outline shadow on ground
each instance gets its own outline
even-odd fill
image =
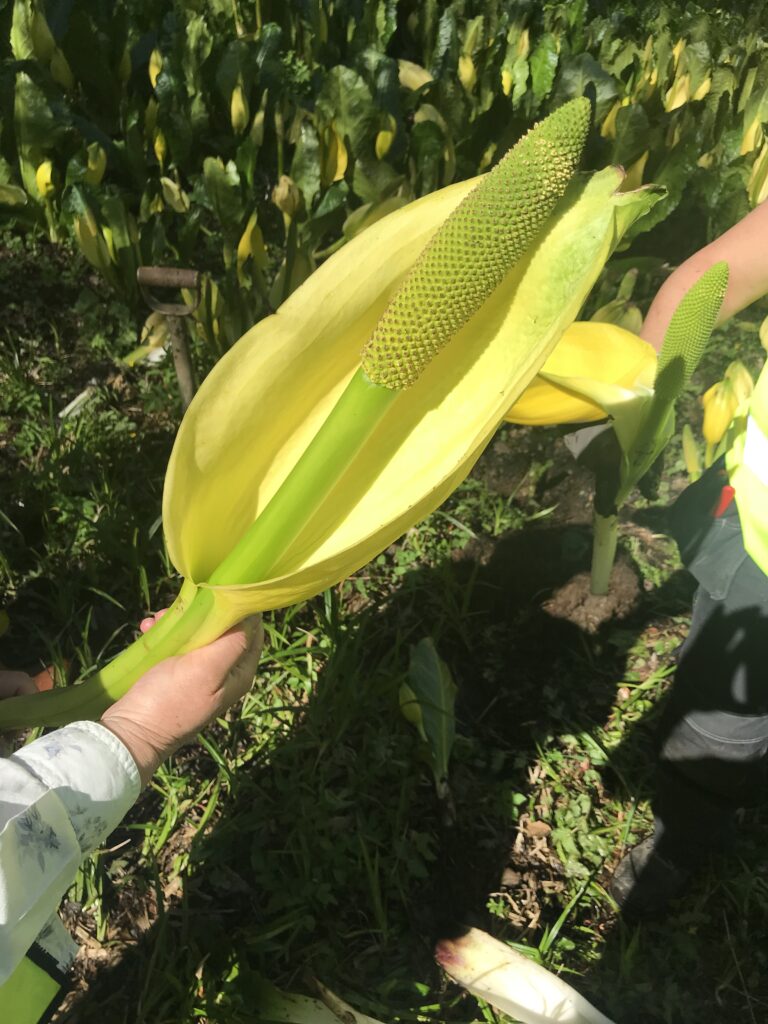
[[[162,853],[163,864],[145,893],[129,893],[145,906],[145,923],[117,966],[97,971],[88,992],[59,1019],[85,1023],[109,1015],[127,1021],[188,1020],[193,1006],[205,1006],[211,1020],[238,1020],[253,1009],[254,975],[261,971],[286,987],[301,988],[313,974],[381,1018],[418,1003],[411,978],[431,986],[432,1019],[467,1021],[472,1009],[443,987],[431,955],[433,939],[467,922],[534,945],[561,919],[569,873],[535,820],[543,807],[525,802],[539,781],[530,777],[536,753],[603,724],[611,716],[629,652],[648,627],[674,640],[690,602],[691,581],[680,571],[651,592],[641,591],[635,609],[620,623],[610,622],[591,635],[543,610],[547,599],[588,564],[589,538],[583,526],[534,526],[464,552],[457,560],[403,574],[396,590],[350,617],[332,609],[325,625],[335,641],[310,701],[285,711],[279,743],[237,770],[215,826],[192,840],[189,870],[162,889],[174,849]],[[763,982],[739,981],[719,994],[723,1007],[712,1006],[706,962],[724,954],[720,916],[734,913],[733,898],[746,898],[743,885],[720,894],[723,906],[714,912],[700,901],[708,885],[665,924],[633,929],[616,922],[607,899],[578,903],[559,929],[577,948],[580,928],[601,933],[603,954],[579,985],[620,1022],[720,1022],[762,997]],[[446,827],[426,772],[417,768],[417,744],[397,713],[397,689],[407,663],[408,645],[432,634],[459,685],[452,784],[458,820]],[[648,797],[653,769],[652,712],[630,728],[601,771],[600,793],[629,805]],[[506,922],[486,909],[492,893],[512,897]],[[575,782],[566,769],[549,787],[556,794]],[[748,866],[758,854],[753,842],[740,848]],[[606,872],[595,869],[589,884],[606,882]],[[198,992],[187,992],[187,980],[197,971]],[[117,906],[121,898],[117,882],[111,895]],[[211,769],[193,757],[196,772]]]

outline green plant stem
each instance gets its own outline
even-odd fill
[[[345,472],[351,460],[364,444],[399,393],[371,383],[360,368],[352,378],[331,412],[292,470],[244,536],[212,574],[209,581],[212,586],[219,586],[252,583],[266,578]]]
[[[127,692],[140,677],[161,661],[177,653],[189,643],[215,610],[214,594],[207,588],[198,588],[186,581],[176,600],[161,619],[145,634],[141,636],[104,668],[77,686],[56,688],[47,692],[8,699],[0,703],[0,730],[22,728],[32,725],[60,726],[73,721],[98,719],[104,710]]]
[[[44,198],[45,215],[49,232],[49,236],[51,243],[58,244],[60,240],[56,222],[56,217],[53,205],[49,197]]]
[[[608,593],[611,574],[616,552],[618,536],[618,516],[614,514],[604,516],[595,511],[593,518],[593,543],[591,573],[591,593],[597,595],[603,595]]]
[[[292,281],[296,259],[298,244],[298,236],[295,218],[286,217],[287,222],[286,241],[285,272],[283,284],[282,295],[280,299],[281,303],[287,299],[292,291]]]

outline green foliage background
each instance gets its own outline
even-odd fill
[[[768,50],[756,13],[696,4],[615,4],[593,0],[535,3],[524,0],[296,0],[290,4],[271,0],[117,0],[6,0],[0,3],[0,218],[44,224],[53,239],[71,235],[91,262],[127,302],[138,305],[134,271],[139,263],[191,265],[208,272],[196,328],[218,355],[293,290],[325,255],[376,218],[413,198],[486,169],[532,122],[567,99],[593,89],[598,129],[587,155],[588,166],[623,163],[633,186],[649,180],[666,185],[670,196],[636,230],[655,233],[637,247],[673,259],[730,225],[768,192],[768,150],[761,127],[768,118]],[[52,179],[43,196],[36,172],[48,160]]]
[[[0,0],[0,228],[0,250],[0,289],[8,298],[0,367],[0,574],[4,661],[25,668],[40,654],[62,680],[85,674],[126,643],[129,623],[176,592],[158,518],[162,477],[180,409],[169,397],[171,370],[163,363],[132,374],[114,364],[132,345],[141,304],[134,283],[138,263],[190,265],[206,272],[196,326],[209,363],[274,307],[331,251],[386,211],[442,185],[481,172],[539,116],[592,86],[598,124],[584,161],[589,168],[622,162],[633,184],[661,181],[670,193],[611,267],[592,302],[605,317],[629,306],[637,272],[685,257],[767,195],[768,56],[757,5],[403,0],[247,0]],[[264,973],[286,990],[306,989],[308,972],[383,1020],[491,1020],[438,977],[427,936],[444,906],[483,906],[543,964],[584,974],[577,984],[618,1020],[712,1023],[759,1016],[766,1000],[766,823],[738,851],[742,860],[705,878],[670,923],[619,928],[602,887],[611,858],[650,828],[646,782],[654,757],[645,720],[656,713],[688,615],[689,597],[667,542],[649,544],[648,529],[628,524],[622,540],[639,568],[645,600],[638,617],[593,638],[567,632],[539,610],[540,596],[573,571],[585,541],[578,529],[561,531],[550,517],[563,496],[551,437],[502,430],[485,466],[512,489],[495,489],[473,476],[443,508],[341,588],[268,618],[268,648],[258,685],[237,714],[205,733],[205,754],[187,750],[160,772],[115,844],[87,861],[64,909],[100,945],[84,976],[102,978],[68,1020],[253,1022]],[[450,783],[460,828],[446,829],[430,775],[412,769],[423,750],[396,708],[409,646],[430,633],[460,684]],[[529,835],[512,862],[532,900],[520,917],[512,902],[521,884],[487,895],[499,846],[523,836],[526,821],[550,829],[549,856],[541,861],[542,833]],[[714,358],[741,356],[755,369],[757,324],[740,320],[712,346]],[[70,246],[77,245],[116,295],[88,288]],[[722,373],[720,364],[705,367],[699,390]],[[565,488],[580,499],[569,458]],[[486,566],[477,553],[506,540]]]

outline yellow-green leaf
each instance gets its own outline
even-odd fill
[[[186,192],[171,178],[163,176],[160,180],[164,201],[175,213],[186,214],[190,208],[190,199]]]
[[[590,179],[577,179],[535,245],[409,390],[403,391],[307,528],[281,558],[272,578],[244,586],[216,588],[216,600],[234,622],[247,611],[286,605],[323,589],[359,568],[447,497],[469,470],[502,419],[574,317],[622,231],[659,199],[658,190],[619,194],[620,172],[609,168]],[[164,520],[169,551],[177,569],[190,580],[202,585],[254,521],[318,430],[360,363],[360,352],[393,292],[436,230],[475,183],[465,181],[421,199],[377,222],[331,257],[274,315],[256,325],[213,369],[192,402],[179,431],[166,478]]]
[[[568,328],[540,371],[506,416],[507,421],[529,425],[550,425],[596,421],[606,417],[606,408],[596,400],[598,392],[581,379],[588,379],[597,384],[606,384],[623,389],[652,388],[657,362],[654,348],[633,333],[610,322],[574,322]]]

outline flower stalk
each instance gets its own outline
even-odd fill
[[[628,388],[584,378],[566,378],[543,375],[547,379],[571,390],[599,405],[611,419],[618,444],[600,462],[596,470],[596,482],[591,590],[595,595],[607,594],[617,546],[618,532],[618,512],[633,489],[653,467],[672,435],[674,428],[674,406],[699,362],[716,323],[728,283],[728,265],[721,261],[707,270],[684,295],[673,315],[664,338],[652,389],[642,385]]]

